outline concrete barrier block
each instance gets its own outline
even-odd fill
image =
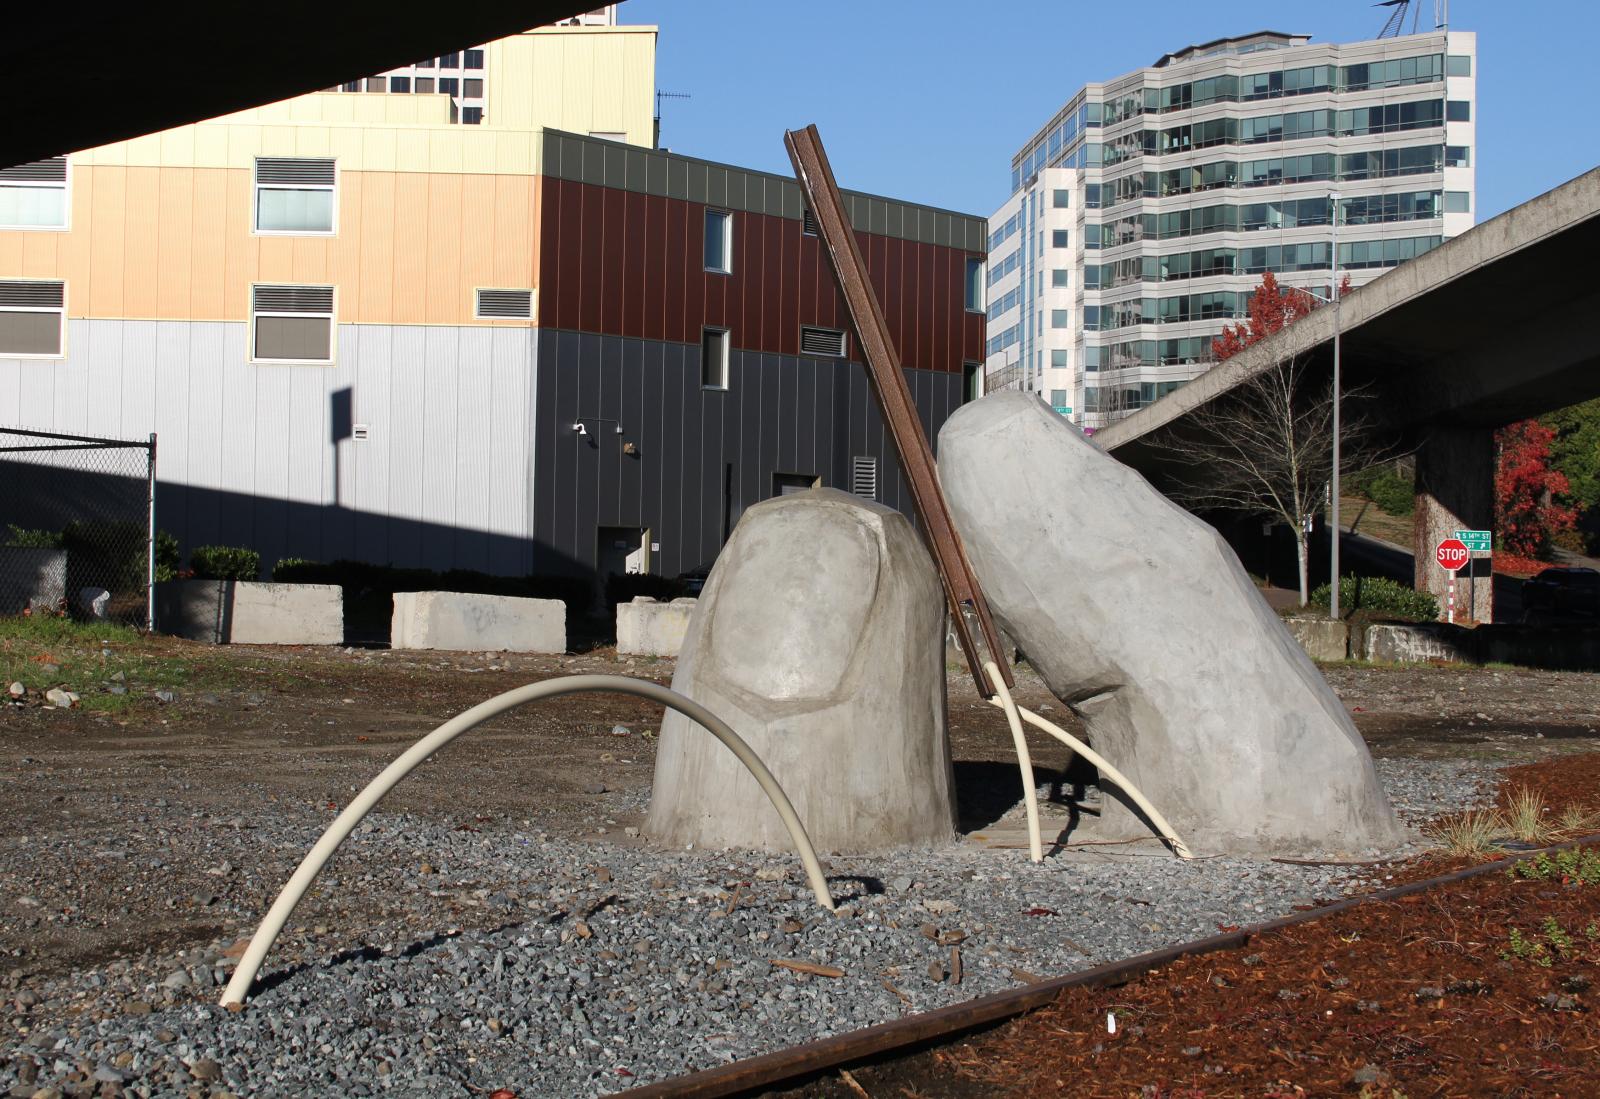
[[[668,603],[660,603],[649,597],[639,596],[629,603],[617,605],[617,649],[619,654],[677,657],[681,648],[697,604],[697,599],[687,597],[676,599]]]
[[[29,608],[55,609],[66,596],[67,554],[64,550],[27,547],[0,547],[0,613],[11,614]]]
[[[293,584],[246,581],[184,580],[157,584],[157,628],[162,632],[202,642],[215,643],[310,645],[336,645],[344,641],[342,589],[336,585]]]
[[[392,649],[492,650],[544,653],[566,652],[565,603],[555,600],[438,591],[394,593],[391,644]]]
[[[1330,662],[1347,659],[1349,648],[1349,629],[1346,623],[1320,618],[1298,618],[1292,617],[1283,619],[1290,633],[1313,660]]]
[[[1363,646],[1365,659],[1376,662],[1393,663],[1424,663],[1432,661],[1469,664],[1476,661],[1467,639],[1458,636],[1466,631],[1447,631],[1446,627],[1429,625],[1377,624],[1366,628]]]

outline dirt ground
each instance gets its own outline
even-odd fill
[[[491,695],[533,680],[580,672],[609,672],[670,682],[672,661],[619,658],[611,649],[565,657],[252,647],[213,648],[170,639],[95,642],[82,652],[51,651],[15,638],[0,642],[8,678],[31,675],[27,702],[0,706],[0,972],[51,972],[124,954],[155,942],[168,950],[247,928],[249,911],[214,908],[218,870],[175,855],[164,860],[159,883],[124,881],[116,837],[162,833],[177,848],[183,828],[250,828],[258,813],[326,821],[388,762],[436,724]],[[625,696],[581,695],[528,706],[462,738],[389,796],[384,809],[451,821],[476,830],[532,829],[608,843],[639,843],[624,830],[638,824],[653,767],[658,708]],[[1378,755],[1447,756],[1524,763],[1600,746],[1600,675],[1447,668],[1394,669],[1340,665],[1324,669]],[[990,825],[1019,801],[1008,733],[1001,713],[978,700],[964,670],[951,667],[950,722],[964,829]],[[65,865],[44,873],[60,837],[89,838],[108,849],[93,869]],[[1018,700],[1060,721],[1066,712],[1024,668]],[[1053,741],[1029,738],[1039,774],[1060,776],[1067,752]],[[38,696],[52,678],[68,680],[83,699],[71,710],[47,707]],[[31,866],[30,881],[11,877]]]

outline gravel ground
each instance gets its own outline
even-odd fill
[[[832,916],[813,904],[795,859],[719,852],[669,852],[516,831],[468,831],[409,815],[379,815],[351,838],[268,961],[264,987],[242,1014],[213,1006],[239,947],[230,935],[174,955],[153,951],[40,979],[17,981],[9,996],[15,1046],[0,1080],[13,1094],[242,1094],[451,1095],[508,1086],[523,1095],[601,1094],[1009,988],[1036,975],[1054,975],[1266,919],[1344,892],[1356,870],[1233,858],[1181,862],[1157,849],[1073,850],[1033,867],[1022,853],[964,841],[947,850],[828,863],[841,911]],[[150,891],[128,898],[133,905],[198,904],[242,931],[257,914],[217,896],[161,897],[162,872],[168,859],[199,860],[222,880],[252,872],[274,888],[313,841],[324,820],[303,811],[256,827],[195,813],[187,823],[118,837],[85,835],[20,857],[36,865],[0,867],[0,874],[45,884],[96,860],[143,863]],[[1469,802],[1493,769],[1474,762],[1387,760],[1379,768],[1398,807],[1411,817]],[[382,897],[385,916],[363,936],[330,935],[329,925]],[[773,966],[776,959],[843,970],[834,978]],[[465,910],[489,919],[462,930]]]
[[[596,695],[515,714],[429,763],[350,839],[270,954],[256,995],[242,1014],[212,1006],[256,921],[340,804],[425,729],[496,690],[564,671],[609,671],[669,678],[670,661],[636,666],[603,653],[556,659],[170,647],[206,685],[102,713],[15,706],[0,713],[0,1095],[469,1095],[509,1086],[523,1096],[601,1094],[955,1002],[1278,915],[1380,881],[1385,871],[1231,858],[1179,862],[1157,847],[1072,847],[1033,867],[1023,851],[1008,734],[1002,720],[953,673],[949,706],[964,838],[944,851],[828,861],[840,915],[816,907],[794,857],[654,850],[632,833],[648,800],[654,709]],[[1333,668],[1324,669],[1371,743],[1392,801],[1409,822],[1477,803],[1503,764],[1594,748],[1600,677],[1543,673]],[[1066,754],[1044,741],[1033,744],[1042,794],[1060,791]],[[1024,672],[1018,698],[1042,711],[1054,701]],[[774,960],[832,967],[839,976],[803,973]]]

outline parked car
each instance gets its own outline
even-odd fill
[[[1600,616],[1600,570],[1583,567],[1558,567],[1546,568],[1532,578],[1523,582],[1522,600],[1525,611],[1545,611],[1561,613],[1576,613]]]

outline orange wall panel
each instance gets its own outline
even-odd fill
[[[332,236],[255,235],[252,174],[245,169],[74,165],[71,180],[72,223],[67,232],[0,231],[0,277],[65,278],[71,316],[244,321],[249,316],[250,284],[263,281],[335,285],[341,323],[475,324],[473,287],[533,288],[537,271],[536,176],[443,173],[341,172],[336,230]]]

